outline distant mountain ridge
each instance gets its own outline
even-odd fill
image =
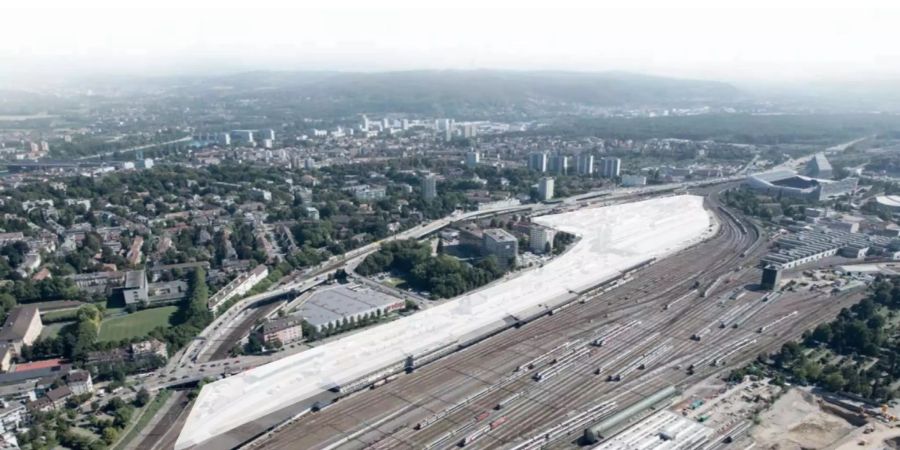
[[[529,118],[546,114],[579,114],[599,108],[634,107],[684,107],[706,105],[731,105],[745,97],[744,92],[725,82],[681,79],[620,72],[510,71],[502,70],[417,70],[389,72],[261,71],[212,76],[182,76],[148,77],[110,76],[86,78],[71,82],[69,86],[83,92],[92,92],[96,99],[142,97],[187,107],[198,106],[208,101],[219,102],[231,108],[257,104],[260,109],[248,112],[262,115],[336,117],[362,113],[406,113],[425,116]],[[56,96],[16,92],[1,96],[32,108],[42,100],[52,103],[60,102]]]
[[[485,70],[455,71],[414,71],[369,73],[327,72],[249,72],[225,76],[180,80],[183,93],[190,96],[205,92],[224,97],[257,97],[277,103],[291,101],[331,112],[405,112],[427,114],[473,113],[479,110],[502,111],[527,114],[543,111],[573,111],[572,107],[679,106],[728,103],[741,97],[741,90],[723,82],[678,79],[619,72],[588,73],[574,72],[525,72]]]

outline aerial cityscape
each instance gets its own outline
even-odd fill
[[[90,0],[82,8],[54,1],[0,7],[8,21],[0,35],[0,449],[42,450],[545,449],[660,450],[900,449],[900,192],[900,6],[870,4],[721,6],[703,1],[683,9],[656,2],[600,6],[526,1],[514,9],[494,1],[430,6],[402,0],[297,4],[185,1],[119,3]]]

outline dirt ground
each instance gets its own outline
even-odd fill
[[[758,447],[764,449],[792,450],[809,449],[822,449],[842,440],[856,428],[845,420],[822,410],[812,395],[799,389],[791,389],[776,401],[774,405],[760,416],[761,423],[753,429],[751,434]]]
[[[865,427],[861,427],[842,440],[839,444],[834,446],[834,450],[866,450],[883,449],[900,450],[900,428],[894,428],[891,424],[887,424],[876,421],[871,421],[871,433],[863,433]]]

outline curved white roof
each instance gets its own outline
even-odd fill
[[[583,238],[573,248],[542,267],[523,275],[412,315],[343,338],[204,386],[192,409],[176,445],[178,450],[196,445],[236,427],[297,403],[337,384],[346,383],[403,360],[409,354],[451,343],[466,335],[514,314],[595,283],[639,262],[676,251],[702,239],[710,228],[711,217],[703,208],[703,198],[695,196],[677,196],[535,218],[535,222],[579,235]]]
[[[900,208],[900,196],[896,195],[887,195],[885,196],[877,196],[875,201],[879,204],[890,207],[895,208]]]

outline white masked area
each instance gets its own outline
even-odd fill
[[[535,222],[580,236],[580,240],[571,249],[543,266],[506,281],[409,316],[357,333],[207,385],[202,388],[177,442],[176,449],[187,448],[283,408],[288,407],[336,385],[352,381],[385,367],[402,361],[409,355],[455,342],[461,337],[550,300],[590,286],[648,258],[664,256],[704,239],[713,227],[711,216],[703,207],[703,197],[685,195],[572,212],[536,218]]]

